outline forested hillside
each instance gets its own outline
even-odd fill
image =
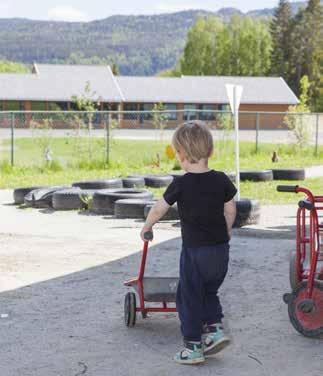
[[[256,17],[270,17],[273,13],[274,9],[268,9],[253,11],[245,14],[234,8],[224,8],[215,13],[194,10],[175,13],[150,16],[114,16],[101,20],[84,23],[52,22],[48,21],[35,21],[24,19],[0,19],[0,58],[29,64],[35,61],[43,63],[80,63],[89,64],[116,63],[119,67],[121,75],[152,75],[169,68],[175,65],[183,51],[188,30],[193,26],[199,16],[215,15],[226,21],[234,14]],[[292,8],[297,9],[301,3],[295,3]]]

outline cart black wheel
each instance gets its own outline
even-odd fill
[[[131,327],[135,326],[136,320],[136,297],[135,293],[129,292],[128,292],[125,297],[124,308],[124,316],[125,324],[127,327]]]
[[[142,312],[142,317],[143,319],[147,319],[148,315],[147,312]]]
[[[289,272],[289,276],[290,284],[292,291],[295,291],[299,286],[301,282],[301,280],[297,272],[296,255],[295,251],[294,253],[293,251],[290,256]]]
[[[306,296],[307,288],[307,283],[303,281],[293,293],[288,305],[288,311],[290,320],[293,326],[298,332],[307,337],[316,338],[323,337],[323,285],[316,282],[314,284],[312,300],[309,302]],[[308,303],[311,303],[311,306]]]

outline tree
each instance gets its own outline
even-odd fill
[[[323,112],[323,46],[321,46],[320,55],[320,79],[319,92],[317,101],[316,106],[316,110],[322,112]]]
[[[322,48],[322,7],[319,0],[310,0],[306,8],[299,11],[295,17],[292,24],[292,33],[290,65],[291,73],[290,84],[298,96],[300,92],[300,88],[299,84],[301,79],[304,75],[307,75],[311,84],[309,94],[310,100],[310,104],[313,108],[317,104],[319,96],[320,76],[320,51]]]
[[[0,60],[0,73],[27,73],[28,71],[27,67],[24,65],[16,62],[12,62],[7,60]]]
[[[285,0],[280,0],[279,5],[275,12],[274,16],[270,24],[270,32],[272,39],[271,67],[271,73],[275,75],[283,77],[287,82],[289,79],[289,65],[290,61],[291,37],[291,27],[292,15],[290,6],[289,1]]]
[[[216,46],[217,35],[223,28],[223,23],[213,16],[209,18],[199,18],[194,26],[189,31],[186,44],[184,50],[184,54],[180,63],[181,72],[185,75],[201,75],[210,74],[210,67]]]
[[[238,16],[234,16],[219,36],[217,48],[217,54],[218,58],[217,65],[217,74],[224,75],[234,75],[238,76],[242,75],[253,76],[266,75],[270,68],[271,42],[271,38],[268,29],[264,23],[260,21],[255,21],[250,18],[242,18]]]
[[[213,16],[207,19],[199,19],[189,32],[183,56],[181,60],[181,68],[182,74],[191,75],[249,75],[254,76],[266,74],[270,68],[271,38],[268,30],[265,24],[260,21],[255,21],[249,18],[242,18],[238,16],[233,16],[227,26]]]
[[[111,67],[112,72],[114,76],[118,76],[120,73],[118,65],[114,62]]]
[[[301,149],[309,145],[311,134],[310,120],[314,117],[308,118],[304,118],[306,113],[310,113],[309,102],[309,93],[311,85],[307,76],[303,76],[300,82],[300,102],[298,105],[289,107],[288,115],[285,116],[285,123],[292,132],[295,139],[295,144]]]
[[[75,139],[75,148],[77,153],[83,156],[84,154],[84,150],[82,150],[83,144],[81,136],[81,131],[86,129],[88,134],[88,143],[86,152],[88,153],[88,159],[91,160],[93,155],[92,150],[92,134],[93,122],[95,114],[94,113],[98,108],[100,106],[101,98],[98,98],[96,92],[91,90],[91,86],[89,80],[85,86],[84,93],[80,96],[73,96],[72,101],[74,105],[81,112],[79,115],[78,113],[74,114],[73,119],[75,134],[74,141]]]

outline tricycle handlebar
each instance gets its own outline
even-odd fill
[[[278,185],[277,187],[277,191],[280,192],[289,192],[298,193],[298,189],[299,187],[298,185],[294,186],[282,185]]]

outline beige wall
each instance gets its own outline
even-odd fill
[[[244,114],[243,111],[258,112],[287,112],[290,105],[271,105],[249,104],[242,104],[240,107],[240,129],[256,129],[257,115],[255,114]],[[283,129],[287,127],[283,124],[284,114],[262,114],[262,113],[258,115],[259,117],[259,129]]]

